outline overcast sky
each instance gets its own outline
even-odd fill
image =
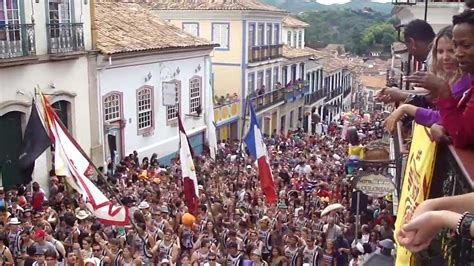
[[[349,0],[318,0],[317,2],[324,4],[328,4],[326,5],[337,3],[337,4],[341,4],[349,2]],[[372,1],[379,2],[391,2],[391,0],[374,0]]]

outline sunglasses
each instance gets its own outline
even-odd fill
[[[216,258],[208,258],[209,261],[216,261]]]
[[[102,250],[100,249],[93,249],[93,252],[100,252]]]

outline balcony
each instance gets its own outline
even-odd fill
[[[284,45],[281,44],[277,45],[272,45],[256,46],[249,48],[249,60],[248,58],[249,63],[255,63],[273,59],[279,58],[282,56],[283,52],[283,46]]]
[[[35,37],[34,24],[10,24],[6,25],[0,25],[0,67],[27,63],[31,61],[37,60],[36,56],[35,41]]]
[[[227,122],[231,120],[236,119],[239,117],[240,106],[240,102],[239,101],[236,101],[232,102],[226,103],[219,105],[215,105],[214,108],[214,122],[218,125]]]
[[[297,81],[296,83],[287,85],[286,90],[286,101],[289,102],[293,102],[307,94],[309,91],[309,83],[306,81]]]
[[[53,24],[47,24],[48,53],[50,54],[52,59],[59,59],[59,60],[71,58],[75,58],[85,53],[84,41],[83,28],[83,23],[55,23]]]
[[[326,102],[330,101],[335,98],[341,95],[342,93],[343,95],[343,91],[342,87],[339,87],[339,88],[331,90],[331,92],[330,90],[326,99]]]
[[[474,166],[472,163],[474,160],[474,150],[457,149],[450,145],[438,144],[432,180],[428,198],[435,198],[455,195],[459,195],[473,192],[474,184]],[[414,255],[414,265],[472,265],[462,257],[463,247],[449,230],[441,229],[433,240],[430,246],[425,250]],[[400,164],[406,165],[406,156],[408,153],[407,140],[410,129],[406,130],[399,122],[397,133],[394,137],[398,147],[395,156],[401,159]],[[403,179],[403,171],[397,170],[396,180],[398,196],[400,195]],[[468,244],[468,248],[471,248],[472,244]]]
[[[310,94],[305,96],[305,105],[311,105],[320,100],[324,98],[326,95],[323,90],[318,90]]]
[[[281,88],[256,96],[250,98],[254,107],[257,112],[264,109],[280,103],[285,101],[285,94],[286,96],[285,88]]]
[[[344,89],[343,98],[345,98],[349,95],[351,94],[351,87],[348,87],[345,91]]]

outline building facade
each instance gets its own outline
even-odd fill
[[[113,158],[117,161],[135,150],[142,159],[156,154],[161,164],[168,164],[175,157],[179,149],[178,128],[178,115],[180,117],[196,154],[200,154],[204,149],[206,128],[205,119],[211,88],[211,73],[210,54],[214,47],[210,42],[192,35],[166,22],[139,5],[131,3],[96,3],[97,47],[100,53],[97,58],[97,78],[101,101],[100,116],[104,149],[107,159]],[[115,36],[122,36],[118,40]],[[149,36],[142,33],[148,32]]]
[[[90,50],[91,44],[90,17],[88,1],[72,0],[56,0],[34,1],[6,0],[0,3],[0,79],[0,129],[0,176],[4,187],[24,182],[27,178],[20,173],[17,164],[18,157],[21,147],[22,137],[29,117],[32,100],[38,93],[37,88],[41,89],[57,112],[62,121],[86,153],[90,154],[92,149],[98,144],[98,140],[91,138],[90,113],[88,108],[81,108],[89,105],[89,88],[88,59],[86,51]],[[51,169],[51,154],[48,149],[37,161],[35,170],[33,174],[33,180],[39,182],[42,187],[47,187],[49,169]]]

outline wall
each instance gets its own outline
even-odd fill
[[[232,95],[234,93],[241,94],[242,79],[241,78],[241,67],[237,66],[215,65],[214,63],[212,69],[213,73],[214,95],[222,96],[223,94],[224,96],[228,93]]]
[[[464,2],[454,3],[439,3],[429,2],[428,5],[427,22],[431,24],[436,34],[441,28],[452,24],[452,16],[459,13],[460,8],[464,7]],[[401,24],[406,24],[412,20],[417,19],[424,19],[424,13],[425,11],[424,2],[418,2],[416,5],[408,7],[402,7],[404,8],[395,15],[401,20]]]
[[[99,71],[99,85],[102,96],[113,91],[119,91],[123,92],[124,106],[123,112],[126,123],[124,130],[124,151],[126,155],[134,150],[138,152],[141,158],[157,153],[159,157],[164,157],[178,151],[179,144],[177,123],[168,123],[166,116],[166,107],[162,106],[162,82],[169,81],[176,79],[181,81],[181,116],[186,131],[189,136],[205,131],[205,98],[209,89],[209,68],[206,62],[207,57],[203,55],[197,55],[186,57],[178,53],[166,57],[162,56],[156,56],[151,60],[140,62],[140,58],[129,60],[128,65],[118,60],[112,61],[112,65]],[[147,136],[137,134],[136,90],[145,85],[154,86],[154,92],[154,130]],[[197,75],[202,77],[202,84],[201,99],[203,114],[198,118],[185,116],[189,113],[189,79]],[[149,72],[152,76],[151,80],[145,83],[145,77]],[[179,67],[179,73],[173,79],[173,75]]]
[[[89,154],[91,146],[90,131],[90,114],[88,108],[82,108],[78,110],[79,107],[88,106],[89,101],[88,80],[88,71],[87,58],[81,57],[80,59],[25,65],[6,68],[2,68],[0,72],[0,105],[9,101],[30,104],[32,97],[35,93],[34,89],[38,84],[45,94],[55,94],[53,95],[47,95],[51,104],[60,100],[64,100],[69,101],[71,106],[70,121],[72,134],[85,152]],[[48,150],[37,162],[34,174],[34,180],[39,182],[43,187],[47,188],[47,181],[50,165],[49,161],[46,155]],[[29,115],[30,107],[26,108],[18,105],[7,109],[0,109],[0,116],[7,112],[16,110],[26,113],[23,123],[26,127],[26,122]],[[54,84],[54,89],[50,88],[49,84]],[[17,91],[22,91],[24,95],[19,94]]]

